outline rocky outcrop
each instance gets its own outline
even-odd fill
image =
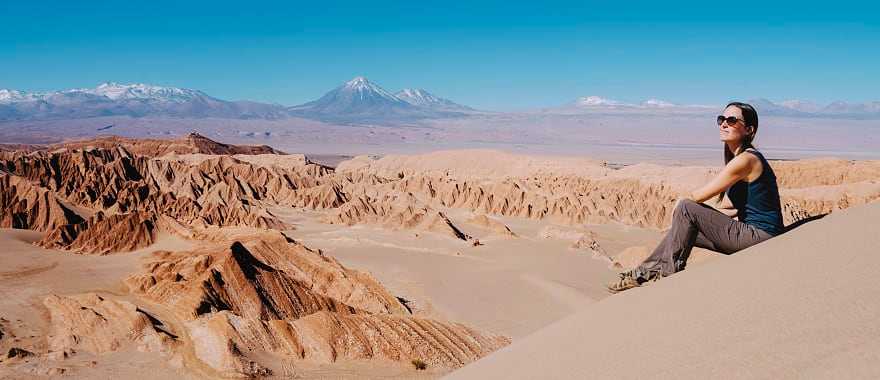
[[[588,223],[605,223],[611,221],[650,227],[658,227],[664,223],[666,216],[679,194],[671,187],[665,184],[643,183],[636,179],[593,179],[577,177],[548,177],[508,178],[496,181],[461,180],[447,177],[431,177],[417,174],[411,177],[405,177],[386,185],[392,192],[416,195],[427,202],[435,202],[442,207],[471,210],[478,213],[537,219],[546,219],[573,224]]]
[[[391,156],[377,160],[364,156],[338,166],[338,170],[351,178],[377,177],[384,181],[381,189],[412,194],[426,203],[443,207],[464,209],[479,213],[549,220],[565,224],[602,223],[613,222],[661,229],[666,226],[677,199],[703,184],[717,172],[717,168],[703,167],[669,167],[646,164],[635,165],[616,170],[598,163],[584,162],[578,165],[591,167],[568,168],[560,163],[552,164],[545,160],[529,161],[524,156],[508,157],[510,162],[501,162],[479,155],[488,163],[478,168],[460,164],[468,152],[440,152],[419,156]],[[852,161],[820,159],[789,162],[772,162],[780,184],[785,220],[788,225],[806,217],[872,201],[880,196],[876,185],[880,179],[880,163],[871,161]],[[427,158],[435,158],[451,165],[449,170],[441,170]]]
[[[854,161],[838,159],[809,159],[794,161],[777,161],[771,162],[780,187],[788,189],[797,189],[821,186],[851,184],[868,181],[877,181],[880,177],[880,161]]]
[[[43,303],[49,312],[52,330],[48,343],[50,351],[66,353],[76,350],[82,350],[97,354],[113,352],[132,345],[141,351],[156,352],[166,352],[171,349],[175,342],[175,335],[165,330],[162,322],[128,302],[107,299],[94,293],[67,296],[52,295],[44,299]]]
[[[43,147],[42,150],[49,150],[68,149],[72,150],[89,149],[112,149],[120,146],[134,154],[151,157],[156,157],[168,154],[195,154],[229,155],[242,154],[248,155],[261,154],[286,154],[266,145],[254,146],[225,144],[210,139],[198,133],[193,132],[183,137],[175,139],[135,139],[116,136],[99,137],[91,139],[70,141]]]
[[[508,226],[503,223],[484,214],[478,214],[467,220],[467,223],[489,230],[496,234],[507,237],[516,237],[516,234],[512,232]]]
[[[187,252],[159,252],[145,265],[146,273],[133,276],[126,281],[133,294],[170,308],[184,321],[196,357],[224,376],[254,376],[268,373],[268,369],[249,354],[263,352],[320,363],[330,363],[340,360],[362,360],[377,359],[408,361],[417,358],[442,368],[459,367],[509,343],[507,338],[478,332],[463,325],[411,317],[403,305],[368,274],[350,270],[320,252],[311,250],[277,232],[262,232],[252,235],[239,235],[236,241]]]
[[[101,211],[83,222],[61,225],[52,230],[42,239],[34,244],[47,248],[69,250],[83,253],[96,254],[104,254],[131,251],[148,246],[154,243],[157,237],[158,231],[154,215],[138,211],[124,214],[117,214],[105,216]]]
[[[230,157],[221,156],[195,163],[176,160],[152,159],[134,155],[122,148],[110,150],[39,152],[0,160],[0,169],[7,174],[0,174],[0,202],[4,206],[0,214],[0,225],[17,228],[24,228],[50,232],[39,245],[99,254],[134,249],[151,244],[157,234],[152,224],[164,214],[187,225],[244,226],[281,229],[289,227],[265,208],[264,202],[295,198],[297,186],[315,186],[317,178],[327,173],[323,167],[306,163],[301,166],[287,169],[261,167],[242,162]],[[74,212],[74,208],[88,210],[92,217],[85,218]],[[128,236],[131,240],[114,242],[114,236]],[[92,238],[106,241],[98,244]]]
[[[480,332],[459,324],[440,322],[428,319],[389,315],[343,315],[324,311],[296,320],[261,320],[241,317],[229,312],[222,312],[190,322],[187,325],[198,358],[222,374],[229,375],[254,375],[265,372],[262,366],[247,358],[247,354],[254,352],[270,352],[315,363],[332,363],[337,361],[378,360],[409,362],[415,358],[426,362],[431,368],[450,369],[460,367],[508,344],[510,339]]]
[[[183,318],[192,319],[204,314],[225,310],[229,310],[241,316],[268,319],[298,318],[322,310],[349,314],[361,312],[396,314],[406,314],[405,308],[374,279],[367,274],[345,268],[333,259],[293,241],[276,232],[264,232],[231,242],[217,243],[194,251],[182,252],[160,252],[146,265],[147,273],[130,277],[126,283],[134,293],[173,307]]]
[[[444,214],[422,203],[410,193],[392,191],[377,198],[369,196],[359,196],[341,206],[325,220],[329,223],[334,224],[351,225],[364,223],[380,225],[390,229],[414,229],[434,232],[461,240],[467,240],[471,238],[464,233]]]
[[[41,188],[18,176],[0,173],[0,228],[10,228],[27,229],[39,231],[51,231],[61,226],[79,223],[83,222],[83,218],[47,189]]]

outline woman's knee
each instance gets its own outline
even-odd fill
[[[686,198],[680,198],[677,203],[674,212],[677,213],[685,213],[689,210],[698,205],[694,200]]]

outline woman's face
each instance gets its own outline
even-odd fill
[[[742,110],[735,106],[730,106],[725,109],[722,115],[726,117],[734,116],[737,120],[734,124],[730,124],[725,120],[719,127],[720,140],[724,142],[738,142],[743,140],[748,134],[748,130],[743,120]]]

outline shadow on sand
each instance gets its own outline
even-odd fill
[[[805,224],[816,220],[821,219],[827,215],[827,213],[823,213],[805,218],[797,221],[785,227],[784,233],[791,231]]]

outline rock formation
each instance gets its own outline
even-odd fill
[[[52,295],[44,299],[43,303],[49,311],[53,329],[49,339],[49,351],[65,353],[75,350],[82,350],[97,354],[112,352],[133,344],[141,351],[160,352],[167,352],[175,342],[175,335],[164,330],[161,322],[128,302],[107,299],[93,293],[68,296]]]
[[[328,217],[327,221],[332,224],[352,225],[362,223],[375,224],[392,229],[415,229],[434,232],[460,240],[467,240],[471,238],[461,231],[444,213],[422,203],[410,193],[391,191],[378,198],[367,196],[359,196],[344,204]]]
[[[471,218],[467,220],[468,223],[487,229],[491,231],[496,234],[507,237],[516,237],[516,234],[512,232],[508,226],[503,223],[499,221],[489,217],[484,214],[478,214]]]
[[[5,150],[24,150],[32,151],[37,150],[52,151],[60,149],[78,150],[83,149],[112,149],[120,146],[135,154],[150,157],[157,157],[172,153],[179,154],[190,154],[199,153],[204,154],[227,155],[242,154],[246,155],[257,154],[285,154],[266,145],[253,146],[224,144],[210,139],[196,132],[192,132],[183,137],[175,139],[137,139],[114,136],[106,136],[89,139],[67,141],[62,143],[47,145],[5,145]],[[0,150],[4,150],[1,146]]]
[[[267,369],[247,356],[254,352],[267,352],[319,363],[330,363],[340,360],[363,360],[376,358],[399,361],[422,359],[440,368],[456,368],[509,343],[507,338],[479,332],[459,324],[410,317],[408,311],[370,275],[348,269],[319,252],[311,250],[277,232],[262,232],[234,242],[218,243],[190,252],[159,252],[145,265],[148,272],[128,278],[127,282],[133,293],[172,309],[183,320],[197,357],[222,375],[264,375]]]
[[[138,211],[122,214],[105,215],[99,211],[92,217],[82,222],[61,225],[52,230],[41,240],[35,244],[46,248],[70,250],[93,254],[107,254],[122,251],[130,251],[148,246],[155,242],[158,232],[155,218],[153,214]]]
[[[51,231],[61,226],[80,223],[84,220],[52,192],[45,188],[41,188],[18,176],[0,173],[0,228],[12,228],[27,229],[39,231]]]

